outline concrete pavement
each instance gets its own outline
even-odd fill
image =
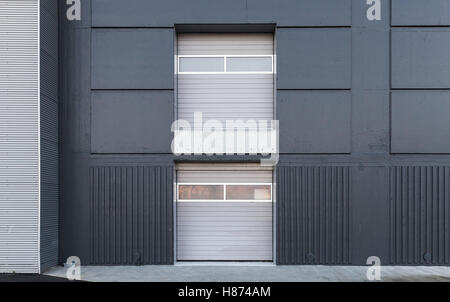
[[[127,282],[361,282],[368,281],[366,275],[368,267],[362,266],[277,266],[270,264],[229,264],[225,265],[209,264],[180,264],[171,266],[81,266],[81,280],[112,282],[118,281]],[[399,281],[414,282],[419,281],[450,282],[450,267],[429,267],[381,266],[381,281],[392,282]],[[65,277],[67,270],[63,267],[54,267],[45,273],[46,276]]]

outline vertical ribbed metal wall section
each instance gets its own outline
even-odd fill
[[[58,254],[58,202],[59,198],[58,147],[58,20],[57,9],[59,0],[41,0],[40,13],[40,58],[41,66],[40,73],[41,77],[40,86],[40,125],[41,133],[40,137],[41,149],[41,196],[40,209],[41,211],[40,244],[41,272],[57,264]]]
[[[390,205],[390,264],[402,264],[409,265],[428,264],[435,265],[450,264],[450,167],[444,166],[399,166],[390,168]]]
[[[172,166],[97,166],[90,169],[91,200],[90,213],[90,263],[98,265],[104,264],[119,265],[146,264],[173,264],[173,205],[173,189],[174,183]]]
[[[351,264],[351,240],[350,236],[351,232],[351,200],[350,196],[351,188],[351,171],[349,167],[286,167],[282,166],[277,168],[276,185],[277,198],[276,202],[277,220],[277,264],[317,264],[336,265]]]
[[[2,0],[0,4],[0,272],[12,272],[35,273],[39,271],[39,23],[39,0],[20,0],[16,1]]]

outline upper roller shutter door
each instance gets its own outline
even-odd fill
[[[178,34],[178,55],[180,67],[178,71],[178,90],[177,109],[178,119],[188,120],[193,126],[194,112],[202,112],[204,121],[214,119],[225,123],[226,120],[272,120],[274,115],[274,80],[273,55],[274,51],[272,34]]]

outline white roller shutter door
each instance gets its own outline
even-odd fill
[[[177,261],[269,261],[273,260],[272,227],[272,190],[267,194],[268,188],[272,188],[272,169],[256,164],[182,164],[177,166]],[[197,188],[209,184],[216,187],[219,191],[216,200],[185,200],[199,198],[198,196],[186,196],[184,188]],[[237,188],[252,188],[252,197],[265,199],[260,201],[247,200],[249,196],[244,196],[242,200],[237,201],[238,198],[233,198],[233,191]],[[257,190],[263,188],[262,193],[257,196]]]

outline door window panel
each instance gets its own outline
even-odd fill
[[[224,57],[179,57],[179,72],[224,72]]]
[[[226,185],[226,200],[264,200],[271,201],[271,185]]]
[[[272,72],[272,59],[271,55],[266,57],[227,57],[227,67],[226,65],[227,72]]]
[[[179,185],[178,190],[179,200],[224,200],[224,189],[223,185]]]

